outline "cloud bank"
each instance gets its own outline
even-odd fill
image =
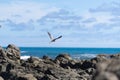
[[[33,2],[21,1],[12,1],[14,2],[10,2],[10,4],[4,3],[6,4],[1,4],[0,7],[1,12],[0,15],[0,24],[4,27],[2,28],[1,29],[1,36],[11,36],[18,39],[19,38],[24,38],[23,42],[25,45],[25,43],[30,46],[48,46],[49,39],[47,34],[46,33],[47,31],[51,32],[54,36],[57,36],[61,34],[63,35],[63,39],[59,40],[58,43],[55,43],[54,46],[71,46],[91,47],[89,46],[96,47],[104,47],[104,45],[107,47],[111,46],[110,45],[114,47],[118,47],[120,43],[119,41],[120,39],[120,35],[119,37],[120,31],[119,33],[120,29],[120,2],[118,1],[119,2],[116,1],[108,3],[103,3],[97,7],[93,8],[88,8],[84,14],[80,14],[73,10],[66,8],[55,6],[46,2],[42,3]],[[15,43],[20,44],[19,40]],[[7,37],[3,39],[3,40],[8,38]],[[4,33],[7,31],[9,33]],[[10,40],[11,41],[6,41],[8,42],[12,41]],[[33,39],[31,38],[32,36],[33,38]],[[40,42],[40,43],[37,42],[41,41]],[[43,42],[44,44],[41,43]],[[32,40],[32,44],[31,42]]]

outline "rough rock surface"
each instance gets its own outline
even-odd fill
[[[31,57],[26,60],[24,60],[20,59],[20,49],[14,45],[12,44],[11,44],[5,49],[1,47],[0,48],[0,80],[120,80],[120,54],[108,55],[98,55],[97,57],[87,60],[76,60],[71,58],[70,55],[66,54],[62,54],[58,55],[55,59],[51,59],[51,58],[47,56],[43,56],[43,58],[41,58]]]

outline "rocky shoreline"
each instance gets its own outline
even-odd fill
[[[51,59],[51,58],[47,56],[43,56],[43,58],[39,58],[31,57],[26,60],[24,60],[20,59],[20,49],[14,45],[13,44],[9,44],[6,49],[0,47],[0,80],[120,80],[120,54],[106,55],[99,55],[96,57],[89,60],[76,60],[71,58],[70,55],[66,54],[59,54],[55,59]]]

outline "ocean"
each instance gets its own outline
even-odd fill
[[[77,59],[88,59],[96,57],[98,54],[115,54],[120,53],[120,48],[64,48],[50,47],[20,47],[21,53],[21,59],[25,59],[31,57],[29,56],[40,57],[41,58],[45,55],[50,57],[54,59],[58,54],[65,54],[63,53],[69,54],[72,58]]]

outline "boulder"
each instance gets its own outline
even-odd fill
[[[30,63],[38,63],[42,60],[36,57],[32,57],[31,55],[30,59],[29,57],[27,61]]]
[[[72,59],[69,54],[59,54],[56,58],[56,60],[61,60],[61,58],[67,59],[68,60],[72,60]]]
[[[6,49],[8,57],[13,58],[17,57],[15,58],[20,59],[20,49],[14,45],[13,44],[9,44]]]
[[[100,54],[102,55],[97,55],[97,57],[91,59],[91,63],[92,62],[96,64],[101,62],[106,61],[108,60],[108,56],[106,55]]]
[[[72,59],[70,56],[71,55],[65,54],[62,54],[58,55],[55,59],[55,63],[60,65],[61,67],[66,68],[69,66]]]

